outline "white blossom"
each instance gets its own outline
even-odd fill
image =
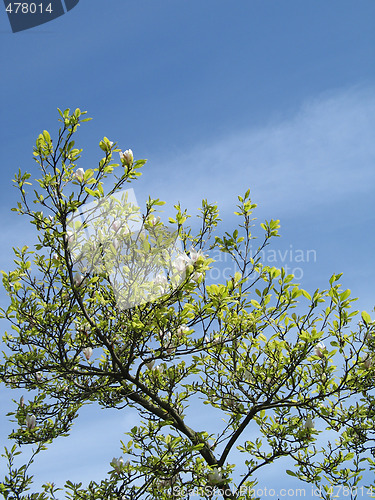
[[[115,219],[112,223],[110,227],[114,232],[116,232],[121,228],[122,224],[121,220]]]
[[[66,234],[64,236],[65,241],[69,244],[68,245],[74,242],[75,236],[73,232],[68,230]]]
[[[366,342],[370,342],[374,341],[374,337],[372,333],[368,331],[369,332],[366,332],[364,339]],[[363,327],[363,324],[362,325]]]
[[[194,265],[200,257],[205,258],[205,256],[200,248],[199,252],[198,250],[197,252],[194,248],[191,248],[189,252],[189,256],[190,264]]]
[[[185,325],[180,325],[177,329],[177,334],[179,338],[183,337],[189,330],[189,328]]]
[[[93,349],[91,347],[87,347],[82,350],[82,351],[87,361],[90,359],[93,353]]]
[[[324,357],[324,352],[326,349],[325,345],[323,343],[319,342],[314,348],[314,355],[315,355],[321,358]]]
[[[178,476],[177,474],[168,479],[162,479],[158,481],[158,484],[161,489],[172,487],[175,483],[177,480]]]
[[[196,273],[198,272],[194,272],[191,277],[191,278],[194,282],[199,283],[199,282],[204,276],[202,272]]]
[[[231,408],[235,408],[236,406],[236,402],[235,398],[231,395],[229,395],[229,396],[225,401],[226,405]]]
[[[155,227],[160,221],[160,216],[156,216],[158,217],[153,217],[148,219],[148,221],[151,225]]]
[[[212,472],[208,474],[208,479],[211,485],[215,485],[219,484],[223,482],[223,476],[222,478],[221,468],[214,468]]]
[[[178,478],[178,474],[174,474],[170,479],[160,479],[158,482],[158,484],[161,489],[173,487],[176,482]]]
[[[190,262],[190,260],[188,256],[187,257],[186,253],[180,255],[174,260],[173,265],[173,266],[177,271],[177,272],[181,273],[185,272],[186,269]]]
[[[174,474],[170,479],[163,479],[159,480],[159,484],[160,488],[173,487],[176,482],[178,478],[178,474]]]
[[[129,166],[133,163],[134,159],[133,153],[131,149],[129,149],[127,150],[119,153],[120,157],[121,160],[124,165],[129,165]]]
[[[78,286],[81,284],[84,278],[84,277],[81,273],[77,272],[74,276],[74,280],[73,280],[75,285]]]
[[[156,360],[152,360],[150,361],[145,363],[147,368],[150,370],[153,368],[155,361]]]
[[[305,426],[306,429],[311,430],[314,428],[314,424],[311,417],[309,415],[306,419]]]
[[[120,471],[124,464],[123,458],[121,457],[117,459],[118,458],[113,457],[112,461],[110,463],[117,472]]]
[[[73,178],[78,181],[81,182],[83,181],[85,172],[83,168],[78,168],[75,173],[74,172]]]
[[[224,342],[224,336],[219,334],[220,335],[214,335],[213,339],[212,340],[212,345],[216,345],[220,344]]]
[[[27,415],[26,418],[26,424],[28,429],[34,429],[36,425],[36,419],[35,415]]]
[[[170,332],[167,332],[165,335],[163,334],[164,345],[168,354],[172,354],[175,351],[176,347],[176,343],[172,341],[172,336]]]

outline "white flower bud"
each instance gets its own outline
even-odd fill
[[[218,345],[224,342],[224,337],[221,335],[214,335],[213,339],[212,340],[212,345]]]
[[[120,246],[120,243],[118,239],[116,238],[114,238],[112,242],[113,246],[115,250],[118,250]]]
[[[65,241],[69,244],[68,245],[73,243],[75,238],[75,236],[73,232],[71,231],[67,231],[67,232],[64,236]]]
[[[127,150],[119,153],[122,164],[130,166],[133,163],[134,159],[133,153],[131,149],[129,149]]]
[[[83,181],[85,172],[83,168],[78,168],[74,174],[73,176],[74,180],[81,182]]]
[[[155,227],[160,221],[160,216],[156,216],[158,217],[149,217],[148,221],[151,225]]]
[[[205,259],[205,255],[203,253],[201,249],[197,252],[194,248],[191,248],[189,252],[189,264],[190,264],[194,265],[197,261],[200,258]]]
[[[191,278],[195,283],[199,283],[200,281],[203,277],[204,276],[203,273],[199,272],[200,273],[194,272],[191,277]]]
[[[36,419],[35,415],[27,415],[26,418],[26,422],[27,428],[31,430],[35,428],[36,426]]]
[[[114,457],[110,463],[117,472],[119,472],[124,465],[124,462],[122,457],[118,458],[118,459]]]
[[[122,224],[120,220],[117,219],[113,221],[110,227],[112,230],[116,232],[121,228]]]
[[[323,343],[319,342],[314,348],[314,355],[319,356],[317,357],[323,358],[324,356],[324,352],[326,349],[325,345]]]
[[[208,474],[208,480],[211,485],[215,485],[219,484],[223,482],[223,476],[222,478],[221,468],[214,468],[212,472]]]
[[[314,429],[314,424],[311,417],[309,415],[306,419],[305,426],[306,429],[310,430]]]
[[[91,347],[87,347],[82,350],[82,351],[87,361],[90,359],[93,353],[93,349]]]
[[[186,271],[186,269],[189,264],[189,258],[185,253],[180,255],[174,260],[173,265],[174,269],[175,268],[178,273],[182,273]]]

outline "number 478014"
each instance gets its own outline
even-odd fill
[[[15,14],[33,14],[47,12],[51,14],[53,11],[51,2],[45,6],[41,3],[39,4],[35,3],[15,2],[11,2],[6,6],[6,11],[10,14],[14,13]]]

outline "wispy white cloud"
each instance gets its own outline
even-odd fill
[[[173,204],[178,200],[191,210],[196,210],[203,198],[218,202],[222,210],[231,210],[240,194],[250,187],[254,201],[260,202],[265,209],[278,206],[278,215],[297,210],[309,210],[316,204],[322,205],[351,196],[355,193],[362,194],[374,189],[375,173],[374,165],[375,153],[375,142],[372,137],[375,126],[375,92],[373,88],[362,88],[358,87],[327,93],[306,102],[296,114],[267,124],[260,128],[251,128],[239,131],[206,145],[201,145],[189,152],[168,157],[151,159],[142,186],[142,196],[149,192]]]
[[[310,211],[317,206],[328,206],[337,201],[364,195],[375,188],[375,142],[373,138],[375,127],[375,87],[356,87],[328,92],[306,102],[294,115],[270,121],[261,127],[235,131],[205,145],[203,137],[200,144],[188,152],[164,150],[163,156],[155,155],[144,168],[141,181],[132,185],[141,208],[149,195],[167,201],[166,214],[173,213],[172,206],[178,201],[192,212],[196,212],[204,197],[211,202],[217,202],[222,212],[231,212],[237,201],[237,196],[250,188],[252,193],[252,199],[267,211],[271,209],[276,218],[297,211]],[[3,248],[28,241],[35,235],[34,228],[24,220],[17,222],[13,214],[11,222],[7,223],[7,217],[3,218],[2,233]]]

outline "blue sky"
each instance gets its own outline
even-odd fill
[[[202,198],[219,203],[225,230],[237,224],[233,214],[237,197],[250,187],[259,218],[280,218],[282,236],[275,247],[284,254],[285,250],[315,250],[316,260],[298,264],[305,289],[325,288],[331,273],[344,272],[342,284],[360,298],[356,307],[370,311],[374,306],[374,252],[375,66],[375,3],[371,0],[356,2],[341,0],[305,2],[294,0],[285,2],[246,0],[167,1],[81,0],[77,6],[61,18],[28,31],[12,34],[5,11],[0,14],[0,54],[3,72],[0,78],[1,127],[0,148],[1,187],[0,206],[2,220],[0,269],[10,269],[11,247],[32,241],[32,226],[9,211],[18,202],[17,191],[9,186],[18,167],[36,174],[31,152],[37,135],[45,128],[54,134],[57,127],[57,107],[87,110],[94,119],[80,129],[78,142],[84,149],[81,167],[91,168],[101,156],[97,144],[104,135],[117,142],[122,149],[132,148],[136,157],[149,159],[142,178],[132,186],[141,205],[149,195],[167,200],[166,215],[177,200],[195,214]],[[86,407],[70,439],[61,439],[33,468],[38,481],[88,480],[103,476],[112,457],[119,454],[118,442],[137,418],[133,413],[105,412]],[[297,483],[279,469],[265,473],[259,484],[265,486],[279,480],[288,488]],[[1,441],[10,427],[4,415],[10,406],[10,393],[1,392]],[[288,256],[283,263],[295,268],[296,263]],[[0,300],[7,303],[3,291]]]

